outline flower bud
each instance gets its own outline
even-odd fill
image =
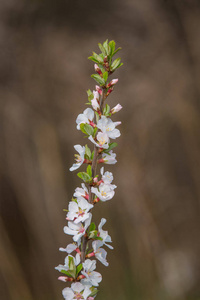
[[[101,95],[102,95],[102,91],[100,87],[97,85],[96,86],[96,91]]]
[[[112,86],[116,84],[118,81],[118,79],[112,79],[108,85],[107,84],[107,88]]]
[[[106,94],[106,98],[113,90],[113,87],[109,88]]]
[[[94,67],[95,70],[100,76],[103,75],[102,71],[101,70],[97,64],[95,64]]]
[[[122,108],[123,107],[119,104],[116,105],[116,106],[111,109],[110,113],[113,114],[120,111]]]
[[[73,280],[74,279],[66,276],[61,276],[57,278],[59,279],[57,280],[60,280],[64,282],[70,281],[71,283]]]

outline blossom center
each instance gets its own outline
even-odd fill
[[[105,191],[101,191],[101,195],[104,196],[106,196],[106,192]]]
[[[75,299],[80,299],[78,300],[83,299],[84,299],[82,295],[79,293],[75,292]]]

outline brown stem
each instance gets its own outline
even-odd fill
[[[94,146],[94,154],[92,162],[92,167],[91,165],[92,171],[92,177],[93,179],[96,175],[97,160],[99,153],[99,148],[96,146]],[[81,261],[82,263],[85,261],[86,251],[88,240],[87,236],[84,235],[82,239],[81,257]],[[102,88],[102,93],[100,101],[100,109],[102,115],[103,113],[103,107],[106,96],[105,97],[105,92],[106,88]],[[89,203],[93,203],[93,198],[91,190],[91,186],[90,184],[88,188],[89,196],[88,201]]]

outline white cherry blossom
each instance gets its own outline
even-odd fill
[[[113,179],[113,175],[112,172],[108,172],[107,170],[104,174],[104,168],[103,166],[100,170],[101,176],[102,174],[102,179],[105,184],[109,184],[112,183]]]
[[[109,154],[105,153],[102,154],[102,162],[104,162],[106,164],[114,164],[118,161],[116,159],[116,155],[112,150],[108,152],[110,153]]]
[[[96,268],[96,261],[94,260],[86,259],[83,263],[83,269],[81,273],[85,276],[85,278],[81,280],[81,284],[82,282],[85,285],[89,285],[87,284],[94,286],[98,286],[101,281],[102,281],[102,277],[100,273],[93,270],[97,269]]]
[[[90,108],[88,108],[84,110],[82,114],[79,114],[76,120],[77,125],[77,129],[80,130],[80,124],[84,123],[85,125],[86,123],[89,124],[93,121],[94,117],[94,111]]]
[[[75,193],[72,195],[77,198],[81,196],[87,199],[88,197],[88,190],[84,183],[81,184],[82,188],[77,188],[75,189]]]
[[[91,189],[92,193],[94,193],[100,200],[104,202],[109,200],[112,199],[115,193],[114,190],[117,187],[114,185],[101,183],[98,188],[92,187]]]
[[[68,288],[63,289],[62,293],[65,300],[77,300],[75,299],[82,300],[87,300],[88,297],[91,293],[90,288],[89,286],[85,286],[79,282],[75,282],[77,283],[72,283],[71,288],[67,287]]]
[[[85,150],[85,146],[77,145],[75,145],[74,148],[79,154],[75,154],[75,157],[76,163],[72,165],[72,167],[68,170],[73,171],[77,169],[83,164],[84,160]]]
[[[102,132],[107,134],[109,138],[115,139],[120,136],[120,131],[114,127],[121,124],[121,122],[114,122],[109,118],[105,117],[107,116],[102,116],[100,120],[97,123],[97,128],[99,128]]]
[[[80,255],[77,253],[75,257],[75,258],[71,255],[67,255],[65,259],[65,263],[66,264],[62,265],[61,264],[54,268],[57,270],[61,272],[63,270],[68,271],[69,269],[69,257],[71,257],[72,258],[75,265],[76,267],[79,263],[80,265]]]
[[[67,226],[64,227],[64,232],[69,235],[73,235],[73,239],[75,242],[79,242],[81,238],[85,233],[87,229],[91,222],[91,218],[92,216],[90,212],[89,214],[89,218],[85,220],[85,225],[82,223],[81,222],[76,224],[73,222],[69,221]]]
[[[105,249],[104,249],[100,247],[104,245],[103,244],[102,241],[99,241],[97,240],[92,242],[92,249],[93,247],[95,257],[103,264],[106,266],[110,265],[109,264],[106,259],[107,253]]]
[[[93,208],[93,205],[91,204],[86,200],[82,197],[79,197],[75,200],[77,201],[72,201],[69,203],[67,216],[67,220],[75,221],[73,222],[76,224],[80,222],[83,222],[90,217],[89,212],[90,209]]]
[[[90,137],[88,139],[98,147],[105,149],[108,149],[109,147],[109,138],[106,132],[98,132],[97,137],[96,135],[97,141],[97,143],[92,136],[88,136]]]
[[[66,248],[64,248],[60,247],[59,250],[59,251],[63,252],[67,252],[69,254],[76,250],[78,246],[78,245],[74,243],[72,244],[68,244]]]
[[[109,248],[112,249],[114,248],[110,245],[106,243],[111,243],[112,241],[110,235],[108,235],[108,231],[104,231],[102,228],[105,223],[106,223],[106,219],[104,218],[102,218],[100,223],[98,227],[98,236],[102,238],[102,241],[101,242]]]

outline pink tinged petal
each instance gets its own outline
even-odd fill
[[[66,252],[68,253],[72,253],[77,247],[77,245],[73,244],[69,244],[66,248]]]
[[[64,233],[70,235],[75,235],[78,231],[73,230],[66,226],[64,228]]]
[[[119,104],[116,105],[116,106],[111,109],[111,113],[113,114],[119,112],[122,108],[123,107]]]

